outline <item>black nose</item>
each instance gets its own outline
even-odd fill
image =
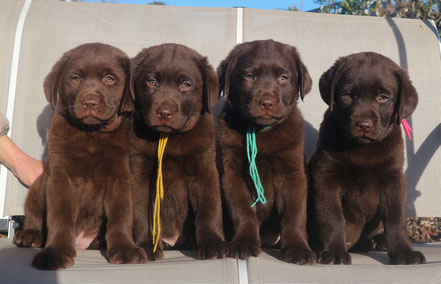
[[[98,104],[96,100],[92,99],[85,99],[83,102],[83,108],[86,110],[92,110],[96,109]]]
[[[259,102],[260,108],[264,110],[272,110],[275,102],[274,103],[274,99],[270,98],[262,98],[264,99],[260,99]]]
[[[368,131],[372,128],[372,122],[370,121],[357,121],[355,124],[357,130]]]
[[[174,113],[170,108],[166,107],[160,107],[157,111],[158,118],[161,120],[169,120],[173,117]]]

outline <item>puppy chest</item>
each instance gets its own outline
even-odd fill
[[[79,210],[79,215],[87,219],[93,216],[100,216],[103,214],[106,203],[115,198],[115,192],[128,191],[128,188],[122,183],[120,183],[115,179],[109,177],[101,179],[98,183],[94,178],[80,177],[74,178],[70,177],[69,180],[69,190],[72,194],[71,195],[70,202],[80,205]]]
[[[160,214],[161,220],[161,225],[163,233],[163,238],[175,238],[181,234],[185,222],[188,218],[190,216],[189,211],[189,205],[188,200],[175,198],[169,194],[164,193],[164,198],[161,202],[160,206],[161,210]]]
[[[65,163],[64,167],[68,175],[85,180],[90,180],[98,184],[108,183],[110,181],[117,178],[122,175],[126,175],[123,173],[128,170],[128,156],[125,157],[114,151],[104,149],[102,150],[91,152],[84,151],[79,153],[70,154],[71,159],[63,162]]]
[[[192,183],[196,180],[200,180],[204,173],[200,169],[199,162],[196,157],[188,159],[181,159],[168,157],[166,156],[163,160],[162,168],[162,172],[164,179],[164,186],[167,185],[171,188],[182,189],[180,190],[187,192],[188,188],[192,186]],[[155,166],[154,172],[156,172],[158,167],[157,162]],[[155,180],[157,175],[154,175]]]
[[[266,193],[270,196],[269,197],[283,188],[287,177],[291,176],[286,170],[282,163],[280,163],[276,160],[267,156],[261,157],[257,156],[255,162],[255,167],[253,167],[249,161],[245,160],[243,171],[244,175],[248,181],[250,189],[255,189],[254,181],[257,175],[264,189],[267,189]]]
[[[189,195],[185,183],[181,182],[178,180],[171,180],[164,176],[164,198],[159,202],[160,212],[160,216],[162,235],[163,240],[172,246],[173,246],[177,239],[182,235],[184,224],[192,214],[189,214],[190,210],[190,204]],[[156,193],[156,188],[153,189],[151,198],[152,210],[155,206]]]
[[[177,162],[167,159],[163,161],[162,173],[163,177],[164,198],[161,201],[161,214],[164,214],[164,219],[173,216],[184,216],[188,207],[189,197],[189,183],[192,179],[191,175],[183,169],[183,165]],[[152,176],[151,185],[152,200],[155,200],[157,189],[157,168],[152,172],[156,173]]]
[[[96,183],[93,179],[87,178],[75,178],[72,183],[74,188],[73,189],[76,193],[76,200],[71,200],[80,203],[83,211],[96,211],[95,208],[102,208],[104,199],[106,193],[105,186]]]
[[[72,204],[78,209],[77,213],[76,224],[77,230],[83,231],[87,234],[95,234],[103,220],[104,212],[104,204],[105,192],[101,189],[97,189],[94,183],[90,180],[86,180],[81,178],[70,179],[71,183],[70,184],[72,193],[69,199]]]
[[[347,175],[341,179],[342,191],[342,202],[344,207],[351,211],[354,210],[365,216],[374,216],[377,212],[380,201],[380,194],[384,186],[378,178],[373,178],[370,174],[354,173],[351,176]]]

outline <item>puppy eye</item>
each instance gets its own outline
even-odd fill
[[[115,82],[116,80],[113,76],[109,75],[106,75],[104,78],[104,82],[108,84],[111,84]]]
[[[244,76],[247,80],[254,82],[255,80],[256,82],[256,77],[253,75],[255,74],[249,73]]]
[[[148,87],[157,87],[158,84],[157,83],[156,79],[152,78],[150,79],[148,79],[146,83]]]
[[[180,89],[186,90],[190,89],[192,86],[190,83],[186,82],[182,83],[180,87],[182,88]]]
[[[288,80],[288,76],[286,75],[281,75],[278,79],[279,82],[282,83],[282,84],[287,82]]]
[[[77,74],[73,74],[72,76],[71,74],[71,80],[75,83],[80,83],[82,82],[82,78]]]
[[[345,94],[347,95],[343,95],[342,98],[346,100],[352,100],[352,98],[351,94]]]
[[[382,94],[378,96],[377,101],[380,103],[384,103],[390,101],[390,98],[387,96]]]

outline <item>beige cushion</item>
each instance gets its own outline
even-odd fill
[[[302,266],[283,262],[279,260],[279,252],[274,250],[267,250],[258,257],[253,257],[246,261],[245,265],[239,266],[237,260],[226,258],[219,260],[195,260],[195,251],[165,251],[165,255],[163,260],[137,265],[115,265],[107,262],[100,251],[92,250],[78,251],[74,266],[66,270],[54,271],[43,271],[35,269],[31,265],[32,259],[39,249],[17,248],[8,239],[0,239],[0,283],[170,283],[238,283],[238,279],[248,279],[248,283],[439,283],[441,279],[441,243],[414,246],[426,255],[427,265],[404,265],[398,266],[388,265],[388,258],[385,252],[372,252],[365,254],[352,254],[352,265],[308,265]]]
[[[364,254],[357,254],[351,253],[352,261],[352,265],[327,265],[317,264],[310,266],[300,266],[287,263],[277,260],[279,252],[271,251],[256,258],[251,258],[247,261],[248,277],[250,283],[439,283],[441,280],[441,243],[430,244],[415,246],[415,249],[424,252],[428,264],[420,265],[389,265],[389,259],[386,252],[372,252]]]
[[[66,270],[54,271],[44,271],[38,270],[31,266],[32,259],[39,249],[23,248],[18,248],[6,239],[0,239],[0,283],[99,283],[235,283],[238,278],[236,260],[227,258],[218,260],[197,260],[195,251],[166,251],[163,260],[137,265],[116,265],[108,263],[100,251],[94,250],[86,250],[78,251],[74,266]]]

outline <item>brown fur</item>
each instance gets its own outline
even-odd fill
[[[306,178],[304,173],[303,130],[303,122],[301,114],[296,105],[299,97],[303,98],[311,89],[312,81],[306,68],[301,61],[295,47],[270,40],[244,43],[236,46],[218,68],[221,88],[226,96],[227,101],[218,122],[218,139],[222,186],[227,214],[232,224],[233,235],[228,252],[229,257],[245,259],[251,256],[257,256],[261,251],[261,239],[264,245],[273,246],[280,236],[281,242],[281,260],[301,264],[315,262],[315,256],[308,246],[306,230],[306,199],[307,195]],[[256,161],[267,204],[258,203],[255,207],[251,207],[257,195],[249,174],[249,164],[247,160],[245,135],[248,127],[255,127],[259,130],[256,134],[258,152]],[[269,125],[271,129],[264,129]]]
[[[25,204],[26,219],[23,231],[15,236],[14,241],[18,246],[39,247],[46,242],[45,248],[34,257],[33,265],[39,269],[53,269],[66,268],[74,264],[74,258],[76,254],[75,243],[77,239],[98,239],[100,233],[104,235],[107,245],[107,257],[110,263],[141,263],[146,261],[146,256],[143,250],[135,245],[132,236],[132,201],[129,185],[128,135],[129,119],[122,113],[134,109],[128,92],[129,58],[120,50],[108,45],[95,43],[82,45],[65,53],[46,78],[44,84],[45,93],[48,100],[55,109],[49,132],[48,146],[49,152],[48,162],[42,175],[31,188]],[[47,242],[43,233],[47,228]],[[90,247],[97,243],[93,242]]]
[[[319,239],[320,263],[350,264],[352,260],[347,250],[363,247],[375,230],[383,223],[390,262],[394,264],[413,264],[426,262],[422,253],[412,250],[407,236],[406,223],[406,181],[403,173],[404,153],[404,145],[400,127],[401,119],[410,116],[416,107],[418,99],[417,93],[405,71],[388,58],[375,53],[359,53],[338,59],[332,67],[321,76],[320,83],[320,90],[323,100],[329,105],[320,128],[318,147],[308,166],[311,186],[311,227],[313,231],[310,235]]]
[[[134,236],[136,243],[145,249],[150,260],[160,259],[163,255],[162,250],[170,246],[183,245],[195,235],[199,259],[223,257],[225,253],[225,244],[223,234],[219,178],[215,163],[215,140],[213,116],[208,112],[218,99],[218,82],[216,74],[205,58],[193,50],[184,46],[175,44],[165,44],[144,49],[132,60],[131,81],[131,89],[134,96],[137,115],[131,135],[131,167],[133,172],[132,187],[134,198],[134,215],[135,219]],[[157,162],[157,150],[160,133],[166,133],[170,135],[166,145],[163,160],[163,171],[164,197],[161,203],[161,237],[157,252],[153,254],[152,233],[153,205],[156,194]]]

